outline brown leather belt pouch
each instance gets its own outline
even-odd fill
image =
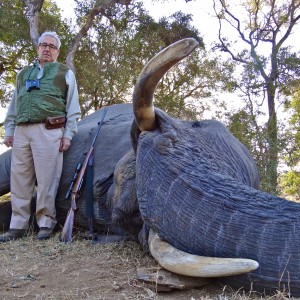
[[[66,118],[65,116],[57,116],[55,117],[47,117],[45,121],[45,128],[51,130],[49,129],[53,129],[60,128],[65,126]]]

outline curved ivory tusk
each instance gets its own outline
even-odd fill
[[[143,69],[136,83],[133,94],[133,104],[136,123],[141,131],[148,130],[148,131],[153,130],[157,127],[156,125],[153,101],[153,94],[157,84],[166,72],[174,65],[182,59],[190,54],[199,44],[194,38],[186,38],[168,46],[151,59]]]
[[[198,256],[187,253],[177,249],[160,239],[157,233],[150,229],[148,242],[149,242],[150,251],[155,260],[164,268],[174,273],[188,276],[199,277],[219,277],[243,274],[256,270],[259,265],[256,261],[250,259],[232,258],[222,258]]]

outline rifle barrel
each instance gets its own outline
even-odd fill
[[[78,163],[74,174],[71,182],[67,192],[65,196],[65,199],[68,200],[72,191],[73,187],[74,184],[78,176],[78,174],[81,168],[81,163]]]
[[[99,123],[98,124],[98,129],[93,140],[91,147],[93,147],[95,143],[101,128],[104,118],[107,112],[108,108],[107,107],[103,109],[103,114],[101,119]]]

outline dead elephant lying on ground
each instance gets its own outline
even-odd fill
[[[186,275],[209,277],[220,277],[223,282],[235,287],[270,293],[277,290],[285,290],[293,296],[300,296],[300,254],[298,249],[300,238],[300,205],[259,191],[259,175],[255,164],[247,149],[219,122],[212,120],[189,122],[171,118],[166,113],[153,107],[152,99],[155,88],[161,77],[177,62],[188,55],[196,48],[197,44],[193,39],[185,39],[169,46],[152,59],[143,70],[136,84],[133,96],[133,105],[125,104],[109,107],[100,135],[95,146],[94,185],[94,223],[95,229],[112,233],[124,234],[128,233],[141,243],[146,250],[150,247],[151,252],[161,265],[175,273]],[[64,169],[57,198],[58,221],[63,224],[70,205],[64,198],[78,162],[90,143],[100,118],[101,110],[81,120],[79,124],[79,132],[75,137],[70,150],[65,156]],[[1,172],[0,187],[0,194],[8,193],[9,189],[9,152],[1,154],[0,163]],[[77,226],[85,227],[84,189],[78,201],[79,212],[76,216]],[[158,244],[152,241],[156,234],[168,244]],[[164,249],[170,249],[168,245],[176,247],[165,256],[160,252]]]

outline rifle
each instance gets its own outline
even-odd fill
[[[90,148],[82,164],[78,164],[70,186],[66,195],[68,200],[70,193],[68,193],[71,189],[71,206],[68,212],[67,218],[66,218],[62,232],[59,240],[62,242],[72,242],[72,235],[74,222],[75,214],[78,209],[76,204],[76,200],[79,196],[79,191],[80,191],[87,168],[89,161],[92,156],[94,148],[95,143],[98,136],[105,116],[107,111],[107,107],[103,110],[103,114],[101,120],[98,124],[98,129],[96,133]],[[79,173],[78,171],[79,168]]]

